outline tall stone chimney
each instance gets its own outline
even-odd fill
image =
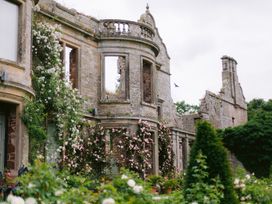
[[[236,60],[228,56],[224,56],[220,59],[222,59],[222,69],[223,67],[222,76],[222,91],[223,91],[225,96],[228,97],[232,98],[235,102],[236,100],[236,81],[237,77],[236,68],[237,64]]]
[[[222,62],[222,82],[221,97],[229,101],[233,101],[233,104],[239,105],[242,107],[246,107],[245,100],[243,94],[243,92],[238,79],[237,70],[237,61],[233,58],[225,55],[221,58]]]

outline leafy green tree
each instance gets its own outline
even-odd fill
[[[176,109],[177,112],[182,115],[184,114],[193,113],[197,113],[199,110],[199,106],[195,105],[192,105],[188,104],[184,101],[180,101],[175,103]]]
[[[227,156],[227,153],[222,143],[216,133],[213,127],[206,121],[199,121],[197,125],[196,139],[192,148],[190,155],[190,159],[185,181],[185,189],[190,188],[199,181],[195,175],[194,167],[199,165],[197,163],[197,158],[200,151],[206,157],[208,177],[207,176],[206,182],[209,184],[213,184],[211,183],[214,179],[218,178],[224,187],[224,196],[221,200],[221,203],[228,204],[233,204],[238,203],[237,197],[234,190],[233,185],[233,181],[231,172]],[[188,196],[185,190],[185,198]]]
[[[256,174],[257,177],[269,177],[270,172],[270,168],[272,164],[272,104],[272,100],[267,101],[267,102],[262,99],[254,99],[248,103],[248,116],[249,120],[247,124],[240,126],[232,128],[228,128],[223,131],[222,135],[224,144],[229,150],[235,154],[237,158],[241,161],[246,169],[251,172]]]

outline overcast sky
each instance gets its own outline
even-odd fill
[[[249,101],[254,98],[261,98],[268,99],[272,97],[272,0],[136,0],[67,0],[59,0],[57,1],[70,8],[74,8],[79,11],[99,19],[111,18],[132,20],[136,22],[145,10],[147,1],[150,7],[150,11],[154,17],[161,36],[167,47],[171,60],[172,98],[176,101],[184,100],[189,103],[194,104],[199,104],[199,99],[204,96],[205,90],[209,90],[218,93],[221,87],[221,56],[228,55],[236,59],[238,63],[237,69],[239,80],[242,86],[246,100]],[[173,83],[179,84],[179,88],[174,88]]]

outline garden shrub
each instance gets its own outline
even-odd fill
[[[208,185],[213,179],[218,178],[224,187],[224,198],[221,199],[222,203],[227,204],[233,204],[238,203],[237,197],[233,188],[233,184],[231,170],[228,162],[227,153],[222,144],[213,127],[206,121],[199,121],[197,125],[196,138],[190,153],[190,159],[185,182],[185,189],[190,188],[196,183],[198,182],[194,174],[194,167],[197,166],[197,157],[200,151],[206,157],[208,177],[206,181]],[[187,193],[185,190],[185,198],[187,197]]]
[[[39,160],[35,160],[34,165],[30,167],[29,168],[29,172],[25,174],[21,177],[19,177],[19,180],[20,184],[19,189],[16,193],[26,198],[31,197],[35,198],[39,202],[52,203],[57,201],[58,199],[58,192],[62,192],[64,187],[65,187],[63,180],[57,177],[57,170],[51,165],[44,163]]]
[[[206,162],[206,157],[199,151],[195,159],[195,166],[192,167],[192,175],[191,175],[194,180],[194,183],[193,183],[184,190],[184,192],[186,196],[186,203],[194,203],[192,202],[207,204],[213,203],[214,204],[219,204],[224,195],[223,192],[224,188],[220,181],[218,177],[211,179],[209,179],[208,168]]]
[[[237,193],[241,202],[248,203],[254,203],[267,204],[272,203],[272,180],[267,178],[259,179],[256,178],[254,174],[248,174],[244,169],[240,168],[239,170],[236,170],[236,173],[234,181],[234,186]]]

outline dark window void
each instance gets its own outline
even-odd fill
[[[157,107],[158,119],[161,120],[162,116],[161,110],[161,106],[159,106]]]
[[[104,59],[104,91],[105,99],[110,100],[125,100],[126,98],[126,90],[127,72],[126,57],[124,56],[105,56]]]
[[[7,103],[0,102],[0,171],[3,172],[4,168],[14,170],[15,168],[16,146],[17,145],[16,140],[17,140],[16,135],[16,127],[17,123],[16,114],[16,105]]]
[[[236,118],[232,117],[232,124],[234,127],[235,123],[235,119]]]
[[[147,103],[152,103],[152,64],[150,62],[143,60],[143,101]]]
[[[73,88],[78,88],[77,84],[78,82],[78,49],[71,47],[65,44],[64,45],[64,61],[65,73],[65,77],[71,84]]]

